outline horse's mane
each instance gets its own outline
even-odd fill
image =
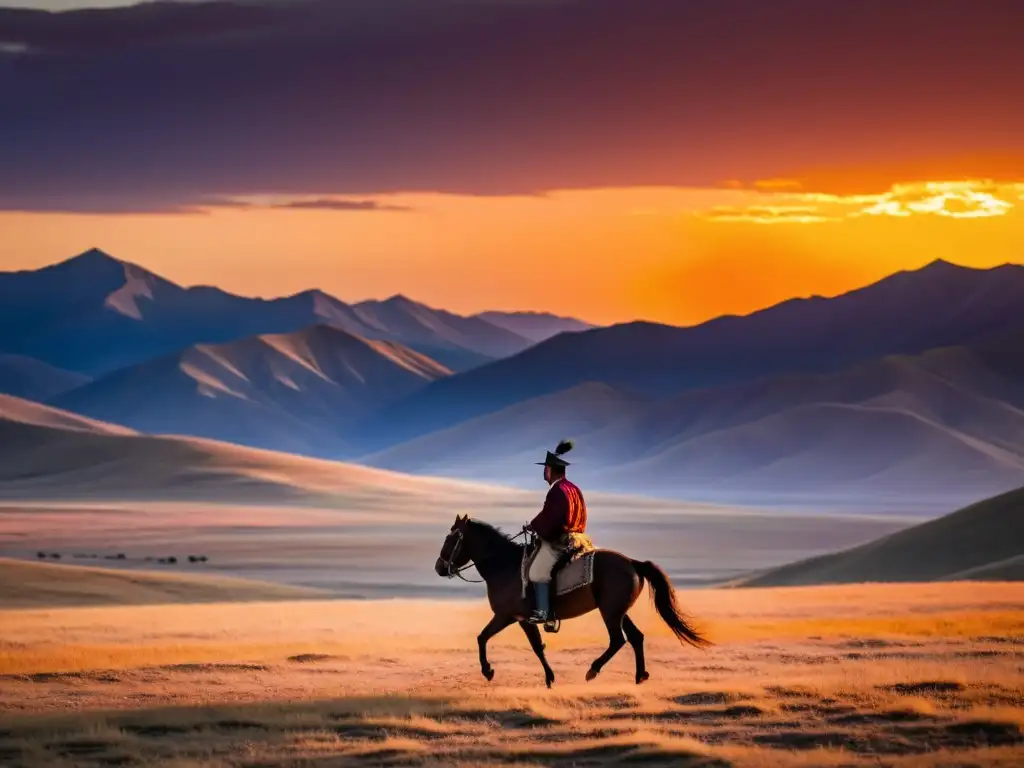
[[[467,522],[477,531],[483,534],[488,543],[509,551],[522,551],[524,544],[514,541],[511,536],[492,524],[481,520],[471,519]]]

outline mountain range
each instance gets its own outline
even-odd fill
[[[451,375],[450,371],[432,359],[396,342],[365,339],[330,325],[316,325],[294,333],[248,337],[224,344],[199,344],[154,360],[113,372],[50,400],[54,405],[102,420],[125,424],[143,432],[200,436],[256,447],[320,456],[352,452],[344,441],[345,429],[362,414],[410,393],[429,382]]]
[[[520,311],[511,312],[485,311],[475,316],[510,331],[535,343],[539,343],[563,332],[577,332],[592,329],[592,325],[576,319],[547,313]]]
[[[938,260],[833,298],[793,299],[745,316],[721,317],[689,328],[637,322],[599,328],[551,314],[490,312],[468,318],[399,298],[348,305],[316,290],[275,300],[246,299],[212,288],[182,288],[140,268],[92,251],[36,272],[0,274],[0,384],[13,381],[18,395],[144,432],[199,436],[257,447],[352,461],[389,470],[534,485],[542,452],[563,437],[576,438],[572,475],[595,490],[747,503],[914,499],[933,507],[1008,490],[1024,482],[1024,336],[1024,266],[969,269]]]
[[[1005,265],[991,269],[972,269],[937,260],[918,270],[899,272],[870,285],[832,298],[793,299],[745,316],[723,316],[695,326],[683,327],[634,322],[553,337],[520,353],[436,383],[399,402],[364,427],[374,449],[381,449],[529,399],[589,382],[602,382],[621,390],[654,397],[666,397],[690,390],[725,386],[779,374],[832,372],[875,358],[896,354],[917,354],[930,349],[984,341],[1009,330],[1024,328],[1024,266]]]
[[[572,454],[580,468],[573,475],[585,484],[611,490],[715,500],[722,498],[752,500],[805,495],[812,498],[899,495],[963,500],[1015,487],[1024,480],[1024,330],[983,343],[932,350],[917,356],[888,356],[829,373],[779,375],[718,387],[696,389],[668,398],[647,398],[593,383],[535,398],[366,456],[367,464],[396,470],[519,483],[533,478],[528,446],[537,456],[541,427],[547,423],[550,433],[576,434],[580,448]]]
[[[528,338],[500,324],[505,313],[489,313],[489,320],[479,316],[464,316],[431,308],[401,296],[349,305],[317,289],[270,300],[242,297],[208,286],[185,288],[133,264],[118,260],[95,248],[67,260],[33,271],[0,273],[0,352],[37,359],[57,368],[95,376],[160,357],[196,344],[222,343],[256,335],[290,333],[318,324],[328,324],[367,339],[397,342],[428,356],[450,370],[462,370],[525,350],[537,340],[584,324],[541,314],[533,316]],[[523,324],[520,316],[508,315],[508,324]]]

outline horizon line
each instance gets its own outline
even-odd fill
[[[988,267],[982,267],[960,264],[943,257],[934,258],[915,268],[904,268],[887,273],[882,277],[833,294],[818,294],[794,295],[743,313],[723,313],[689,324],[674,324],[639,317],[608,323],[597,323],[576,315],[564,315],[545,309],[501,309],[492,307],[467,314],[461,314],[445,308],[431,305],[400,292],[382,298],[372,297],[350,300],[342,299],[320,288],[313,287],[282,295],[256,295],[235,292],[211,283],[180,283],[166,277],[139,263],[119,258],[98,246],[91,246],[75,254],[34,269],[8,271],[3,269],[0,274],[32,273],[66,264],[94,253],[119,264],[140,269],[183,290],[212,289],[233,297],[247,300],[272,302],[293,299],[306,294],[321,294],[341,304],[352,308],[371,303],[384,303],[395,300],[404,300],[431,310],[449,313],[465,318],[476,318],[489,322],[482,315],[487,313],[548,315],[552,318],[586,323],[593,328],[573,332],[580,333],[589,330],[637,324],[646,324],[678,329],[698,327],[707,323],[733,318],[748,317],[793,302],[821,299],[830,300],[864,289],[901,274],[916,273],[935,266],[944,265],[971,272],[988,272],[1007,267],[1024,267],[1024,262],[1005,262]]]

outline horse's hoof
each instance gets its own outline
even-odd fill
[[[494,677],[494,672],[493,668],[488,667],[488,668],[482,670],[482,674],[488,681],[492,681]]]
[[[646,681],[650,679],[650,674],[646,671],[636,676],[636,684],[641,684]]]
[[[555,679],[554,674],[547,675],[545,680],[547,688],[551,688]]]
[[[596,678],[599,673],[599,671],[592,668],[587,671],[586,677],[586,681],[591,681]]]

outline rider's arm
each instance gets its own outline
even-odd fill
[[[565,495],[557,487],[552,487],[547,494],[543,508],[531,522],[528,527],[534,531],[541,539],[552,540],[562,533],[568,510]]]

